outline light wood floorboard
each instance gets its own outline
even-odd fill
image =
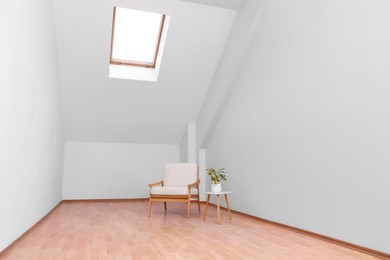
[[[195,203],[191,205],[191,214],[188,220],[186,216],[186,203],[168,203],[168,210],[165,214],[163,203],[155,202],[152,209],[152,215],[148,219],[148,201],[130,201],[108,202],[97,202],[64,202],[60,205],[45,219],[19,240],[1,256],[2,260],[67,259],[184,259],[314,259],[346,260],[367,259],[378,259],[371,256],[298,233],[232,213],[234,221],[230,222],[226,211],[221,211],[221,225],[217,224],[216,208],[211,206],[208,211],[207,220],[203,220],[203,209],[199,214]]]

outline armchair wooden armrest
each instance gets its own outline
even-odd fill
[[[159,186],[163,186],[163,181],[160,181],[155,183],[149,184],[149,187]]]
[[[197,181],[193,183],[188,185],[188,188],[197,187],[199,185],[200,181],[199,178]]]

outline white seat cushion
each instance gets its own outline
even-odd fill
[[[198,171],[197,164],[193,163],[177,163],[175,164],[169,164],[165,165],[164,174],[164,186],[167,187],[186,187],[186,189],[188,185],[193,183],[197,181],[198,175]]]
[[[186,187],[163,187],[157,186],[151,188],[151,194],[154,195],[188,195],[188,188]],[[192,189],[191,192],[192,195],[197,195],[197,191],[196,189]]]

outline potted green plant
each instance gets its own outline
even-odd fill
[[[210,176],[211,180],[211,191],[214,192],[221,192],[221,185],[220,181],[222,180],[227,181],[227,179],[225,173],[226,173],[224,168],[219,169],[218,171],[213,168],[209,168],[208,170],[207,168],[208,175]]]

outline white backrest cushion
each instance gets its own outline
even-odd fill
[[[198,175],[197,170],[198,172],[198,169],[197,164],[193,163],[178,163],[174,164],[169,164],[165,165],[164,174],[164,186],[169,187],[183,187],[183,186],[187,187],[187,185],[191,184],[197,181]]]

